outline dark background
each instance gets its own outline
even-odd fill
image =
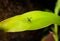
[[[3,20],[13,16],[12,16],[19,15],[23,13],[28,12],[28,11],[32,11],[32,10],[41,10],[41,11],[44,11],[45,9],[47,9],[51,11],[54,12],[55,4],[57,0],[0,0],[0,21],[2,21]],[[0,41],[41,41],[41,39],[44,35],[48,34],[48,37],[47,38],[48,40],[45,40],[45,41],[54,41],[53,37],[51,36],[51,34],[49,34],[49,31],[51,31],[51,28],[50,27],[53,27],[53,25],[49,26],[49,28],[40,29],[40,30],[35,30],[35,31],[24,31],[24,32],[7,33],[7,32],[0,31]],[[44,32],[44,29],[48,29]],[[50,38],[48,38],[49,36]],[[51,39],[49,40],[49,39]],[[60,28],[59,28],[60,29]]]

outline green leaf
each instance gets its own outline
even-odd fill
[[[40,11],[34,10],[36,11],[32,11],[22,14],[23,15],[18,15],[7,19],[0,22],[0,27],[4,29],[5,29],[6,32],[18,32],[28,30],[35,30],[45,28],[45,27],[55,23],[56,21],[57,15],[56,15],[51,12]]]

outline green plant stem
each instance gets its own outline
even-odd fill
[[[54,24],[55,28],[54,26],[54,33],[55,31],[54,36],[55,41],[58,41],[58,25],[56,24]]]
[[[58,25],[56,24],[54,24],[55,28],[54,26],[54,37],[55,41],[59,41],[58,34]],[[57,0],[56,6],[55,9],[55,14],[58,15],[60,8],[60,0]]]
[[[57,0],[56,5],[54,11],[56,15],[58,15],[60,8],[60,0]]]

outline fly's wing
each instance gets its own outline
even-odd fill
[[[15,16],[7,19],[0,22],[0,28],[6,29],[4,30],[7,32],[18,32],[28,30],[35,30],[45,28],[45,27],[50,25],[56,22],[55,19],[56,21],[56,16],[55,18],[56,15],[51,12],[47,12],[39,11],[29,11],[31,12],[23,13],[25,14]]]

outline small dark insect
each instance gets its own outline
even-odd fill
[[[29,18],[27,18],[30,23],[31,21],[31,19]]]

